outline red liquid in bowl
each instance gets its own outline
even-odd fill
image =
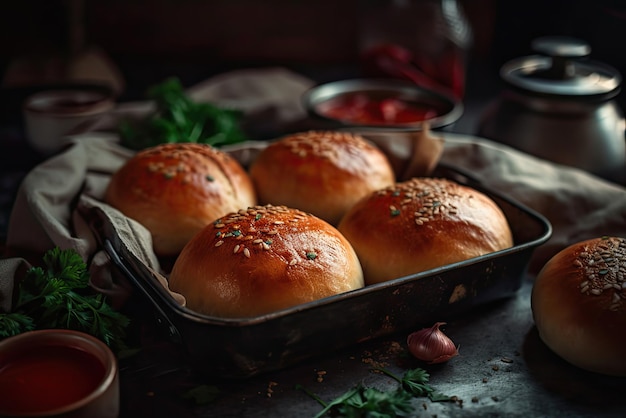
[[[93,392],[103,380],[105,375],[105,367],[99,359],[81,349],[73,347],[50,345],[20,352],[0,360],[0,415],[9,414],[31,414],[58,409],[78,401]]]
[[[351,94],[344,94],[319,104],[316,110],[323,116],[340,121],[362,125],[400,125],[421,122],[439,116],[438,112],[430,106],[413,103],[397,98],[375,98],[363,93],[355,93]]]

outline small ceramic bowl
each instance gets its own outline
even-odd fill
[[[69,88],[44,90],[27,97],[23,106],[23,113],[27,140],[34,150],[45,155],[50,155],[62,150],[66,136],[85,132],[114,107],[115,101],[111,89],[99,86],[94,86],[90,88],[85,87],[74,89]]]
[[[337,128],[351,128],[361,131],[412,131],[421,130],[426,121],[431,130],[453,124],[464,113],[461,101],[437,92],[422,88],[411,82],[394,79],[369,79],[365,78],[335,81],[316,86],[308,90],[302,97],[303,104],[308,114],[319,119],[334,123]]]
[[[116,357],[106,344],[91,335],[76,331],[55,329],[26,332],[0,341],[0,412],[0,416],[22,417],[113,418],[119,416],[119,375]]]

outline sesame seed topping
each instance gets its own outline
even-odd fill
[[[246,257],[250,258],[259,251],[270,251],[272,247],[272,240],[269,236],[279,236],[282,231],[289,231],[289,225],[293,220],[300,221],[311,217],[312,215],[296,209],[292,209],[282,206],[265,205],[267,206],[256,206],[230,214],[214,222],[213,227],[220,230],[215,232],[215,241],[214,246],[218,247],[230,244],[234,255],[241,253]],[[276,215],[281,216],[280,220],[272,217]],[[251,222],[255,223],[256,227],[250,227]],[[247,247],[244,242],[250,242]]]
[[[394,217],[400,215],[402,210],[407,209],[412,210],[414,218],[415,225],[421,226],[435,219],[445,216],[453,216],[458,214],[458,207],[454,202],[461,196],[458,190],[463,186],[450,180],[439,178],[414,178],[378,191],[376,195],[383,196],[387,196],[393,199],[389,207],[390,216]]]
[[[296,133],[286,136],[274,145],[285,147],[293,154],[301,158],[311,155],[324,160],[332,160],[337,159],[340,151],[336,148],[339,146],[349,153],[356,154],[359,150],[373,147],[361,136],[357,134],[348,132],[328,131],[318,131],[309,131]]]
[[[593,295],[600,295],[606,292],[613,292],[611,302],[609,309],[614,310],[621,308],[626,298],[626,258],[626,239],[614,237],[604,237],[594,248],[581,251],[573,262],[573,265],[583,269],[585,280],[581,282],[579,286],[581,293]]]

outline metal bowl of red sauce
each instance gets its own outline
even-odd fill
[[[0,341],[0,416],[23,417],[42,417],[89,418],[93,417],[112,418],[119,416],[119,375],[116,357],[106,344],[88,334],[70,330],[51,329],[26,332]]]
[[[447,95],[423,88],[411,82],[393,79],[371,79],[363,78],[336,81],[318,85],[305,92],[302,99],[306,110],[309,114],[320,119],[336,123],[338,127],[353,127],[380,130],[397,130],[404,131],[421,130],[426,122],[431,129],[439,128],[453,124],[463,114],[463,106],[460,101]]]

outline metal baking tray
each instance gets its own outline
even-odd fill
[[[549,239],[552,231],[551,224],[543,216],[503,195],[487,189],[464,173],[452,167],[439,166],[435,175],[448,178],[475,188],[487,194],[502,208],[510,224],[514,238],[514,247],[504,250],[330,297],[269,314],[247,319],[225,319],[202,315],[178,304],[157,280],[148,268],[128,250],[112,226],[103,225],[100,234],[106,251],[114,264],[129,280],[154,309],[154,316],[158,324],[163,326],[169,338],[187,351],[190,364],[198,372],[226,378],[246,378],[265,372],[281,369],[315,356],[379,337],[403,331],[411,331],[438,321],[448,321],[481,305],[513,296],[520,287],[533,251]]]

